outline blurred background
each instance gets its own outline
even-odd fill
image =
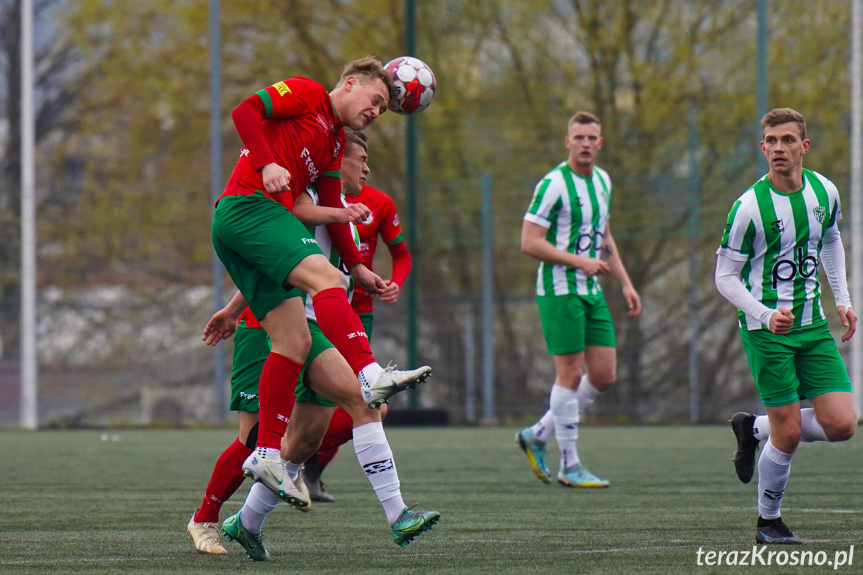
[[[36,329],[39,427],[150,425],[190,426],[225,422],[231,342],[219,354],[202,343],[200,334],[210,315],[234,294],[234,287],[211,258],[212,187],[222,188],[242,148],[229,114],[247,95],[290,76],[308,76],[331,89],[348,61],[371,54],[384,61],[412,52],[435,70],[438,89],[433,105],[413,120],[387,113],[369,129],[371,184],[394,196],[415,262],[408,283],[397,305],[376,304],[374,351],[381,361],[429,363],[435,375],[420,391],[393,399],[393,413],[443,412],[450,423],[523,423],[544,413],[555,369],[546,351],[534,297],[536,262],[519,252],[521,221],[537,181],[567,155],[562,142],[569,116],[581,109],[600,116],[605,142],[598,163],[613,177],[613,233],[645,308],[640,318],[626,318],[620,289],[610,277],[605,286],[618,337],[618,383],[585,415],[596,422],[639,423],[720,422],[739,409],[760,406],[740,343],[735,310],[713,287],[714,255],[732,202],[767,170],[759,152],[759,117],[771,107],[793,107],[806,115],[812,147],[805,164],[833,179],[843,196],[845,244],[851,248],[850,175],[851,1],[837,0],[489,0],[482,2],[378,0],[33,0],[35,60]],[[21,0],[0,0],[0,427],[21,426]],[[211,14],[218,7],[218,163],[211,157]],[[841,330],[826,281],[824,303],[835,335]],[[388,278],[389,254],[383,253],[375,269]]]

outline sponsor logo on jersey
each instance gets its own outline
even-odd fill
[[[823,224],[827,217],[827,208],[821,205],[817,205],[813,210],[813,213],[816,219],[819,224]]]
[[[308,148],[304,147],[300,155],[301,159],[303,159],[305,163],[307,170],[309,174],[309,179],[310,183],[315,182],[319,176],[319,171],[312,160],[311,155]]]
[[[241,159],[243,157],[249,156],[250,152],[250,150],[249,149],[244,147],[241,151],[240,154]]]
[[[319,243],[314,239],[308,238],[301,238],[303,244],[315,244]]]
[[[600,249],[604,234],[594,226],[589,231],[578,236],[575,247],[576,248],[575,253],[578,254],[593,250],[595,251]]]
[[[392,225],[395,227],[398,227],[399,225],[399,221],[398,214],[395,214],[392,221]]]
[[[803,247],[798,247],[795,260],[783,259],[776,261],[772,269],[772,288],[776,289],[779,281],[792,281],[799,275],[804,278],[811,278],[817,271],[819,261],[815,256],[809,255],[804,256]]]
[[[781,219],[771,222],[770,225],[771,231],[775,234],[779,234],[784,231],[784,225]]]
[[[283,80],[271,86],[276,89],[281,98],[286,94],[292,94],[290,89]]]
[[[335,130],[334,126],[325,119],[321,114],[317,114],[315,118],[316,122],[323,131],[328,133],[330,132],[334,132]]]

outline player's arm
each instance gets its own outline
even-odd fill
[[[336,249],[343,262],[353,278],[368,295],[377,295],[386,288],[386,284],[382,279],[367,268],[357,247],[348,224],[333,223],[327,225],[327,230]],[[316,184],[319,201],[322,206],[333,208],[343,207],[341,200],[341,187],[338,173],[325,172]]]
[[[384,292],[380,294],[381,301],[388,304],[393,304],[397,302],[400,294],[401,289],[405,282],[412,266],[412,259],[406,244],[403,239],[399,239],[391,244],[387,244],[388,250],[392,259],[392,275]]]
[[[207,345],[214,346],[220,341],[227,339],[236,331],[237,322],[241,313],[248,305],[242,294],[238,291],[226,306],[214,314],[205,327],[203,334],[202,339]]]
[[[633,317],[639,315],[641,308],[641,300],[630,279],[620,256],[615,242],[610,229],[610,223],[607,222],[604,236],[603,237],[603,248],[608,255],[607,262],[609,266],[609,271],[621,286],[624,298],[628,307],[628,316]]]
[[[847,285],[846,267],[844,247],[838,227],[834,225],[826,229],[822,242],[821,261],[833,293],[838,313],[843,325],[847,330],[840,340],[845,342],[851,339],[856,330],[857,317],[851,306],[851,300]]]
[[[608,264],[600,259],[583,257],[558,249],[545,238],[549,228],[524,219],[521,237],[521,252],[538,260],[549,264],[566,266],[580,269],[589,276],[593,276],[606,273],[610,270]]]
[[[352,204],[346,207],[334,208],[315,205],[311,197],[307,194],[301,194],[295,202],[292,211],[294,216],[307,226],[325,225],[335,223],[346,224],[351,223],[358,224],[368,217],[369,211],[363,204]]]
[[[728,254],[721,252],[717,256],[717,263],[715,271],[715,284],[719,292],[730,302],[747,315],[754,317],[772,332],[781,335],[787,333],[792,324],[793,316],[787,308],[771,309],[758,300],[746,289],[741,280],[741,273],[747,259],[732,258]]]

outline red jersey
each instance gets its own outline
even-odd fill
[[[292,211],[295,199],[314,183],[322,206],[342,208],[340,170],[346,139],[343,127],[328,92],[319,84],[307,78],[295,77],[277,83],[244,100],[233,112],[234,123],[245,146],[221,197],[232,195],[249,195],[259,190]],[[348,226],[330,223],[327,228],[339,252],[349,269],[361,261]],[[271,194],[264,189],[261,168],[273,162],[287,169],[291,173],[290,192]]]
[[[360,193],[356,195],[347,194],[346,199],[350,204],[362,203],[370,210],[371,214],[368,219],[357,226],[360,239],[360,252],[367,267],[371,270],[379,235],[388,246],[393,257],[393,268],[392,279],[401,288],[410,270],[411,260],[409,253],[404,245],[404,241],[395,205],[390,196],[368,185],[364,185]],[[373,299],[365,294],[361,287],[355,285],[355,290],[351,303],[352,307],[356,313],[373,313]]]

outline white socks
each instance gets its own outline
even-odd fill
[[[262,483],[256,482],[252,487],[240,511],[240,519],[243,527],[247,530],[253,533],[259,533],[261,529],[267,514],[275,509],[280,501],[277,495]]]
[[[377,362],[372,362],[361,369],[357,376],[362,385],[369,385],[374,382],[383,369]]]
[[[801,442],[830,441],[820,423],[818,422],[813,408],[805,408],[801,410]],[[753,431],[755,438],[761,441],[768,439],[770,434],[770,425],[767,415],[760,415],[755,418],[753,425]]]
[[[764,446],[758,461],[758,507],[760,516],[765,519],[774,519],[779,517],[782,500],[790,471],[790,466],[793,454],[788,454],[779,450],[768,440]]]
[[[353,441],[357,458],[385,511],[388,521],[391,527],[405,507],[400,491],[400,484],[391,450],[380,422],[374,422],[359,426],[353,429]]]
[[[602,393],[590,383],[586,375],[583,375],[575,394],[578,401],[578,411],[579,415],[585,411],[595,400]],[[544,442],[549,440],[554,433],[553,414],[550,408],[532,428],[532,432],[537,439]]]
[[[578,435],[579,411],[579,403],[577,397],[577,393],[561,386],[553,385],[551,390],[549,402],[554,422],[554,430],[560,451],[560,469],[563,470],[580,463],[576,447],[576,442]]]

